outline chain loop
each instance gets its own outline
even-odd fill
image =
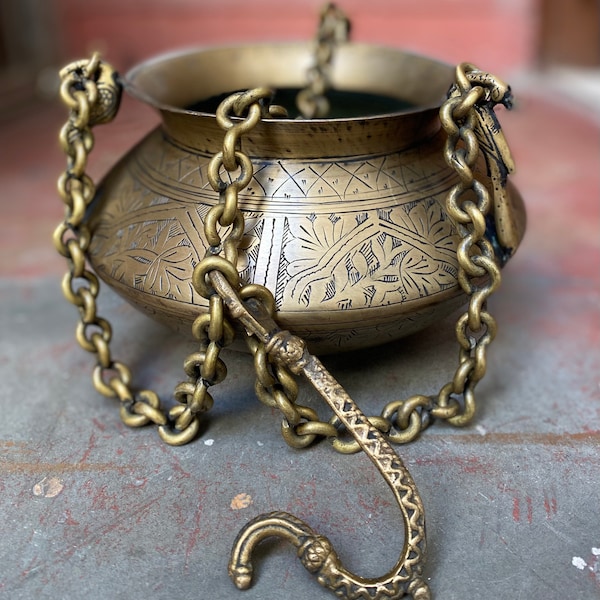
[[[350,29],[350,21],[338,7],[331,3],[325,6],[321,13],[319,26],[315,42],[314,63],[307,72],[308,85],[298,93],[296,100],[297,106],[303,118],[308,119],[326,117],[329,112],[330,104],[325,94],[330,87],[330,71],[336,45],[348,41]]]
[[[307,420],[299,423],[294,426],[290,425],[288,421],[284,420],[281,427],[282,437],[290,447],[298,449],[307,447],[313,443],[318,438],[330,437],[337,434],[337,430],[331,424],[319,420],[317,413],[308,407],[299,406],[302,418]]]
[[[456,337],[460,347],[459,363],[452,381],[444,385],[434,400],[430,412],[432,417],[443,419],[456,426],[463,426],[469,423],[475,412],[475,386],[486,373],[486,350],[496,334],[496,322],[486,309],[487,298],[500,286],[501,276],[492,245],[486,238],[486,218],[492,206],[489,190],[474,176],[473,170],[479,154],[477,106],[483,102],[504,102],[510,89],[503,82],[469,64],[458,66],[456,73],[456,84],[440,111],[440,120],[447,137],[444,153],[446,161],[457,173],[461,180],[448,193],[446,206],[449,215],[456,220],[463,237],[457,250],[459,269],[458,281],[463,290],[469,297],[468,309],[458,320],[456,326]]]
[[[170,411],[170,416],[178,430],[198,429],[198,415],[212,408],[213,400],[208,389],[224,380],[227,374],[226,366],[219,356],[221,349],[233,342],[234,328],[225,317],[223,300],[215,290],[211,280],[211,274],[218,273],[223,276],[233,290],[239,290],[241,286],[237,265],[239,244],[245,230],[245,220],[238,206],[238,195],[250,182],[253,176],[253,166],[251,160],[241,149],[241,137],[255,127],[263,114],[271,114],[265,104],[272,98],[273,92],[267,87],[231,95],[217,108],[217,122],[226,132],[222,151],[215,154],[209,164],[208,177],[211,187],[220,194],[220,202],[210,210],[204,222],[204,233],[210,246],[204,258],[195,268],[192,275],[192,285],[198,294],[209,301],[209,315],[201,315],[193,322],[192,331],[200,346],[199,351],[190,354],[184,363],[184,369],[189,379],[176,387],[175,398],[181,404]],[[172,435],[163,428],[160,432],[163,439],[171,439],[171,443],[186,443],[187,436]],[[230,173],[230,183],[221,178],[221,168]],[[231,178],[233,172],[238,170],[237,178]],[[278,400],[285,407],[285,398]],[[233,122],[232,117],[240,119]]]
[[[461,238],[457,251],[459,267],[458,282],[469,298],[468,310],[456,321],[456,337],[460,348],[458,365],[451,381],[444,385],[435,397],[418,395],[405,400],[392,401],[384,407],[380,417],[369,417],[369,421],[392,442],[400,444],[411,442],[435,419],[442,419],[455,426],[464,426],[470,422],[475,412],[475,386],[484,377],[486,370],[486,350],[496,335],[497,323],[487,310],[487,300],[499,287],[501,280],[500,270],[493,247],[486,237],[488,215],[492,208],[492,201],[487,187],[475,177],[474,170],[480,154],[477,107],[482,103],[506,102],[509,87],[494,77],[478,70],[472,65],[462,65],[457,68],[456,86],[440,110],[442,126],[447,135],[444,154],[447,163],[456,173],[459,180],[448,193],[446,203],[448,215],[456,222]],[[295,404],[295,397],[270,392],[279,382],[269,370],[269,359],[264,349],[254,345],[255,367],[259,376],[257,392],[262,401],[271,406],[277,406],[286,417],[282,431],[287,442],[296,447],[308,446],[310,435],[323,435],[325,431],[316,426],[308,409]],[[352,453],[361,449],[355,440],[343,441],[339,420],[334,416],[328,421],[331,428],[328,435],[335,450],[344,453]],[[310,422],[299,424],[300,419],[306,415]]]
[[[336,451],[342,454],[353,454],[362,450],[356,439],[344,439],[344,429],[338,416],[334,414],[329,421],[329,425],[333,426],[332,434],[329,438],[332,448]],[[388,434],[391,428],[391,424],[388,419],[380,416],[370,416],[368,419],[372,426],[379,430],[384,435]]]
[[[61,98],[70,110],[69,118],[59,135],[60,144],[68,159],[67,169],[60,175],[57,184],[58,192],[66,207],[66,215],[53,234],[54,245],[58,253],[67,259],[69,269],[62,281],[62,291],[67,300],[79,309],[80,319],[76,328],[76,340],[83,349],[95,355],[96,363],[92,373],[92,381],[96,390],[103,396],[120,399],[120,415],[123,422],[130,427],[138,427],[151,423],[158,425],[160,438],[171,444],[187,443],[198,433],[198,424],[195,416],[178,431],[178,422],[184,411],[173,410],[167,415],[161,410],[158,395],[150,390],[141,390],[135,395],[131,388],[131,372],[125,364],[113,359],[110,348],[112,329],[109,321],[97,315],[96,299],[100,288],[98,278],[87,267],[85,254],[90,244],[90,232],[84,220],[87,209],[95,194],[95,184],[85,172],[89,153],[93,150],[94,139],[91,129],[94,125],[109,122],[117,114],[121,90],[115,73],[110,66],[100,60],[97,54],[90,59],[73,63],[61,71]],[[214,362],[213,380],[223,376],[221,364]],[[226,338],[230,337],[231,325],[224,328]]]

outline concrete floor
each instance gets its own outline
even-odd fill
[[[386,487],[364,455],[339,456],[324,443],[304,451],[290,450],[279,436],[279,416],[254,399],[249,357],[228,352],[229,378],[215,390],[215,406],[198,441],[180,448],[166,447],[151,429],[131,430],[121,425],[116,404],[95,394],[89,379],[93,358],[78,348],[73,337],[77,312],[61,298],[59,280],[65,266],[52,248],[49,235],[62,216],[53,184],[64,163],[54,141],[64,113],[54,106],[43,106],[1,123],[0,197],[2,213],[0,244],[0,399],[0,513],[4,518],[0,543],[0,598],[125,599],[208,598],[234,600],[330,598],[301,567],[290,547],[278,542],[262,545],[254,588],[238,593],[227,576],[226,565],[232,541],[241,526],[258,513],[285,508],[330,537],[348,566],[363,575],[378,575],[393,565],[402,545],[398,512]],[[598,121],[553,99],[539,86],[528,91],[515,112],[501,117],[520,170],[515,180],[527,202],[530,225],[524,244],[505,272],[502,289],[490,303],[501,330],[489,354],[489,372],[479,389],[479,409],[474,425],[459,431],[437,423],[414,444],[399,449],[421,490],[428,521],[429,555],[425,574],[437,599],[587,600],[600,597],[600,174]],[[417,392],[434,393],[453,371],[456,358],[452,318],[424,333],[380,349],[327,358],[329,367],[368,414],[378,413],[383,403]],[[139,315],[104,288],[100,311],[115,322],[114,354],[132,366],[136,381],[168,398],[175,383],[182,379],[181,362],[191,347],[166,330]],[[96,174],[103,172],[156,121],[156,116],[127,100],[115,124],[100,131],[92,167]],[[328,411],[307,388],[304,400],[325,417]],[[247,494],[248,507],[233,509],[231,503],[238,494]]]

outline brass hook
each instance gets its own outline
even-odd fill
[[[294,545],[305,568],[316,577],[320,584],[346,600],[369,598],[376,600],[400,598],[409,593],[416,600],[429,600],[431,596],[428,586],[421,577],[426,547],[424,508],[416,486],[407,468],[383,435],[372,425],[354,402],[318,359],[309,353],[303,340],[279,328],[259,301],[251,298],[243,302],[223,274],[213,270],[208,276],[213,287],[226,304],[232,317],[239,320],[250,334],[255,335],[265,344],[267,351],[274,360],[284,364],[296,374],[302,373],[330,406],[340,421],[350,432],[381,474],[393,493],[402,513],[404,528],[404,543],[400,557],[390,572],[379,578],[361,578],[345,569],[328,539],[316,533],[303,521],[288,513],[278,512],[258,516],[241,530],[234,544],[229,566],[229,573],[238,589],[246,589],[251,585],[253,571],[251,556],[254,549],[263,539],[273,536],[282,537]]]

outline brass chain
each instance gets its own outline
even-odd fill
[[[396,444],[410,443],[436,419],[444,420],[455,426],[466,426],[475,414],[475,387],[485,374],[487,366],[487,348],[496,335],[497,327],[496,321],[487,309],[487,300],[500,285],[501,275],[492,244],[486,237],[486,218],[492,205],[490,193],[483,183],[477,179],[473,171],[478,160],[480,147],[476,133],[478,119],[475,107],[480,103],[494,104],[504,102],[509,89],[503,82],[469,64],[462,64],[457,68],[456,83],[440,111],[441,125],[447,135],[444,151],[445,162],[457,173],[459,180],[449,191],[446,200],[446,212],[456,222],[461,239],[457,251],[459,269],[458,282],[469,299],[468,309],[457,320],[455,331],[459,347],[459,363],[452,380],[445,384],[436,396],[415,395],[405,400],[392,401],[384,407],[380,417],[369,417],[370,422]],[[354,440],[342,441],[338,435],[332,439],[332,446],[341,453],[356,453],[360,448]],[[335,416],[329,422],[338,428],[338,422]],[[481,85],[472,85],[473,80]]]
[[[209,246],[203,259],[194,269],[192,281],[195,291],[209,302],[209,313],[198,316],[192,326],[192,333],[200,343],[199,351],[189,355],[183,366],[190,379],[177,386],[175,395],[180,404],[171,410],[177,411],[178,424],[185,427],[187,423],[197,420],[197,415],[212,408],[213,400],[207,388],[223,381],[227,374],[226,365],[219,356],[221,349],[232,343],[235,335],[234,327],[226,317],[223,300],[211,285],[209,276],[213,271],[222,274],[233,288],[244,298],[257,297],[274,311],[274,299],[263,286],[250,285],[242,286],[237,269],[238,251],[245,227],[245,219],[238,206],[238,195],[251,181],[253,174],[253,166],[249,157],[241,151],[241,137],[253,129],[263,116],[283,115],[281,107],[269,105],[274,92],[264,87],[231,95],[218,106],[216,117],[218,124],[226,131],[222,150],[213,156],[208,166],[208,180],[215,192],[219,193],[219,203],[211,208],[205,217],[204,232]],[[229,175],[229,183],[221,177],[222,169]],[[230,117],[244,117],[234,123]],[[222,238],[220,231],[226,232]]]
[[[121,91],[114,71],[95,55],[90,59],[73,63],[61,71],[61,98],[70,109],[69,119],[61,130],[59,138],[62,148],[67,156],[67,167],[58,180],[58,191],[65,205],[65,217],[54,233],[53,240],[57,251],[66,258],[69,268],[62,281],[62,289],[66,299],[79,309],[80,317],[76,330],[76,339],[81,347],[97,357],[92,377],[95,389],[104,396],[119,399],[121,420],[129,427],[139,427],[152,422],[163,428],[167,425],[167,416],[161,411],[158,395],[152,391],[144,389],[135,394],[131,387],[131,373],[127,365],[113,358],[110,348],[112,329],[109,322],[97,314],[97,298],[100,287],[97,276],[87,268],[86,255],[91,236],[85,221],[86,211],[95,194],[95,184],[86,172],[88,156],[93,147],[94,139],[91,129],[94,125],[110,122],[117,113]]]
[[[307,70],[308,85],[297,94],[296,103],[302,117],[306,119],[323,118],[329,113],[330,103],[326,96],[327,90],[331,87],[330,78],[330,71],[335,49],[338,44],[348,40],[350,31],[350,21],[343,12],[334,3],[329,3],[322,9],[315,44],[314,64]]]
[[[464,426],[470,423],[475,413],[475,387],[485,374],[487,366],[487,348],[494,338],[497,330],[496,321],[487,309],[487,300],[501,285],[501,273],[492,244],[486,237],[486,218],[493,204],[489,191],[473,172],[480,155],[480,149],[477,136],[478,118],[475,108],[484,102],[492,111],[494,103],[507,103],[508,86],[501,81],[469,64],[464,63],[457,68],[455,86],[440,111],[441,125],[447,135],[444,151],[445,162],[458,174],[459,180],[449,191],[446,200],[446,212],[455,220],[461,239],[457,251],[459,268],[458,282],[469,299],[468,309],[457,320],[455,330],[459,348],[459,363],[452,380],[445,384],[436,396],[414,395],[405,400],[395,400],[385,405],[380,415],[369,417],[369,421],[392,443],[403,444],[415,440],[435,419],[444,420],[454,426]],[[328,423],[320,422],[312,409],[295,404],[297,389],[291,394],[281,393],[287,386],[272,375],[274,366],[269,367],[267,360],[262,356],[254,361],[263,388],[257,390],[260,399],[270,406],[279,406],[284,416],[282,432],[287,443],[296,448],[308,446],[319,436],[328,436],[334,449],[341,453],[353,453],[361,450],[355,439],[344,439],[338,417],[334,415]],[[278,396],[265,394],[265,389],[274,380],[279,383]],[[260,350],[253,349],[256,358]]]
[[[241,285],[236,267],[240,241],[244,231],[244,217],[238,205],[238,195],[249,183],[254,173],[251,159],[241,149],[241,138],[253,128],[263,116],[282,116],[286,113],[282,107],[269,104],[274,92],[264,87],[231,95],[217,108],[216,121],[225,131],[223,149],[212,158],[208,168],[208,181],[220,197],[220,202],[209,211],[205,219],[204,230],[209,246],[204,259],[194,270],[192,281],[196,291],[213,305],[219,306],[219,312],[199,316],[194,325],[194,330],[221,331],[221,322],[225,323],[222,298],[210,285],[210,273],[217,272],[222,274],[243,302],[255,298],[271,317],[275,315],[275,299],[266,287],[256,284]],[[335,435],[335,429],[327,423],[320,421],[314,409],[297,404],[298,385],[294,376],[285,366],[270,359],[264,344],[253,336],[247,336],[247,343],[254,357],[256,375],[255,391],[258,398],[267,405],[278,408],[283,415],[282,435],[289,445],[296,448],[306,447],[318,437]],[[181,389],[189,399],[192,392],[212,384],[201,374],[205,363]],[[229,174],[229,182],[224,181],[221,176],[222,169]],[[216,358],[220,344],[215,340],[213,345]],[[196,360],[200,365],[204,355],[200,354]],[[231,117],[244,117],[236,123]],[[227,232],[223,239],[219,230]],[[226,373],[225,365],[221,372]]]
[[[158,395],[149,389],[133,393],[129,367],[111,356],[112,327],[108,321],[97,314],[98,278],[87,268],[86,255],[91,235],[85,221],[86,211],[95,194],[95,185],[86,173],[87,159],[94,142],[91,127],[111,120],[117,112],[120,91],[114,71],[95,55],[91,60],[74,63],[62,70],[61,98],[70,109],[70,117],[60,133],[60,142],[68,158],[67,169],[58,180],[58,190],[66,208],[65,218],[53,234],[57,251],[67,259],[69,267],[61,285],[66,298],[79,309],[80,317],[75,334],[79,345],[97,357],[92,377],[95,389],[105,396],[121,400],[120,417],[127,426],[136,427],[156,423],[161,439],[172,446],[188,443],[198,434],[200,414],[211,409],[213,401],[208,389],[224,380],[228,372],[219,352],[234,341],[234,327],[226,317],[225,303],[210,283],[210,272],[221,273],[244,302],[255,298],[273,317],[276,303],[269,289],[256,284],[242,285],[237,270],[238,251],[245,226],[244,217],[238,206],[238,194],[252,181],[253,163],[241,149],[241,138],[258,124],[262,117],[286,116],[283,108],[269,104],[274,92],[262,88],[230,95],[220,106],[215,117],[225,132],[223,148],[209,163],[208,178],[220,201],[208,212],[204,226],[209,246],[205,256],[195,269],[191,280],[197,293],[209,301],[209,311],[195,319],[191,330],[200,347],[185,359],[184,369],[189,378],[175,387],[176,405],[167,413],[161,410]],[[468,310],[457,320],[456,335],[459,346],[459,364],[451,381],[444,385],[436,396],[417,395],[388,403],[379,415],[368,419],[393,444],[412,442],[435,418],[459,427],[469,423],[475,412],[475,388],[486,372],[486,349],[496,335],[496,322],[487,310],[487,300],[500,284],[500,272],[491,242],[486,238],[486,218],[492,206],[489,192],[472,172],[479,157],[476,106],[481,102],[498,103],[498,92],[505,84],[468,64],[457,68],[457,83],[440,111],[441,124],[447,135],[444,154],[447,164],[454,169],[460,179],[447,194],[446,210],[457,224],[461,239],[457,252],[460,285],[469,298]],[[283,413],[282,434],[288,445],[301,449],[326,436],[338,452],[349,453],[360,450],[355,440],[345,441],[337,416],[322,422],[314,410],[297,403],[298,386],[292,373],[283,365],[270,359],[264,344],[253,337],[248,337],[257,376],[255,390],[259,400]],[[227,182],[221,176],[222,170],[227,174]]]
[[[460,286],[470,299],[468,309],[456,322],[456,336],[460,347],[459,364],[453,378],[434,397],[418,394],[404,400],[396,400],[385,405],[380,415],[369,417],[369,421],[392,443],[401,444],[411,442],[437,418],[456,426],[468,425],[475,413],[475,387],[486,372],[486,350],[496,333],[496,322],[487,310],[487,299],[500,286],[500,271],[491,242],[486,237],[486,218],[492,206],[489,190],[474,176],[473,170],[479,157],[479,143],[476,135],[477,117],[474,107],[480,101],[489,102],[492,95],[506,87],[502,82],[467,65],[461,65],[457,70],[456,90],[444,104],[440,112],[442,126],[447,135],[444,153],[446,161],[458,174],[459,180],[449,191],[446,201],[447,212],[456,221],[461,240],[457,252]],[[321,437],[329,438],[334,449],[343,453],[359,452],[360,447],[356,440],[344,440],[338,417],[334,416],[327,422],[322,422],[312,408],[297,404],[298,386],[292,373],[280,363],[271,360],[263,344],[253,337],[248,337],[248,344],[253,354],[257,378],[255,386],[256,395],[267,406],[278,408],[283,415],[282,434],[286,442],[294,448],[305,448]],[[237,194],[242,187],[234,181],[228,186],[209,174],[211,185],[223,195],[230,193],[237,203]],[[274,300],[269,290],[261,286],[251,286],[260,291],[261,301],[269,306],[269,313],[274,317]],[[221,124],[227,131],[224,146],[225,151],[232,125],[221,118]],[[486,86],[472,86],[471,80],[485,82]],[[219,152],[215,158],[219,167],[224,163]],[[252,296],[242,288],[242,300]],[[470,71],[470,79],[464,74],[467,67]],[[240,153],[238,160],[245,156]]]

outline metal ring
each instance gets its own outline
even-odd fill
[[[135,428],[144,426],[148,424],[151,420],[149,416],[132,411],[130,403],[122,403],[119,411],[122,422],[129,427]],[[148,407],[151,411],[151,407]]]
[[[139,390],[136,395],[136,400],[144,403],[149,405],[153,408],[158,409],[160,408],[160,400],[158,396],[154,391],[150,390]]]
[[[204,227],[207,240],[210,246],[216,247],[220,245],[222,240],[217,230],[217,225],[224,227],[233,226],[229,234],[228,239],[233,239],[237,241],[243,236],[245,224],[243,214],[237,208],[233,219],[228,222],[223,218],[226,208],[224,204],[217,204],[209,210],[205,218],[205,222]]]
[[[159,436],[163,442],[173,446],[178,446],[187,444],[193,440],[198,434],[200,427],[200,422],[198,417],[194,417],[188,426],[188,427],[180,431],[174,430],[168,425],[162,425],[158,427]]]
[[[119,380],[126,386],[130,386],[131,376],[131,372],[127,366],[117,361],[113,361],[109,368],[104,368],[99,364],[95,366],[92,375],[93,385],[97,391],[106,397],[113,398],[117,396],[117,390],[108,383],[104,382],[104,374],[108,371],[112,370],[117,372],[119,376]]]
[[[345,440],[341,439],[340,434],[341,434],[340,427],[342,424],[340,419],[337,415],[333,415],[328,423],[336,429],[336,436],[329,438],[332,448],[337,452],[343,454],[352,454],[360,452],[362,448],[356,439]],[[367,418],[370,424],[383,434],[386,434],[390,431],[391,425],[390,421],[381,416],[372,416]]]
[[[271,291],[263,285],[255,284],[247,284],[242,287],[239,292],[239,295],[242,300],[247,300],[251,298],[256,299],[261,303],[269,315],[273,316],[276,311],[276,305],[274,297]]]
[[[187,406],[188,400],[193,394],[195,389],[195,384],[189,381],[187,382],[180,382],[175,388],[173,393],[175,400],[183,406]]]
[[[97,313],[96,299],[89,288],[83,287],[78,289],[77,295],[83,300],[82,304],[79,308],[81,315],[81,321],[86,324],[90,324],[94,323],[98,320]]]
[[[286,395],[290,398],[297,398],[299,389],[297,378],[293,374],[287,367],[280,363],[275,363],[273,366],[275,376],[278,382],[282,387]]]
[[[430,411],[432,417],[438,419],[447,420],[456,416],[459,412],[461,407],[457,399],[451,396],[453,387],[452,382],[449,382],[443,386],[434,402],[434,405]]]
[[[84,305],[84,299],[78,294],[77,290],[73,290],[73,280],[75,279],[71,273],[67,272],[63,277],[61,287],[65,298],[74,305],[79,307]],[[83,279],[87,281],[89,285],[89,290],[94,297],[97,297],[99,290],[99,279],[90,271],[86,270],[81,277],[76,279]]]
[[[254,354],[254,364],[257,380],[261,385],[261,387],[267,388],[271,387],[277,383],[277,379],[272,375],[271,364],[269,361],[264,344],[258,343],[256,347],[252,350]],[[248,338],[252,340],[256,338]]]
[[[260,401],[267,406],[273,408],[277,408],[277,404],[274,398],[270,393],[267,387],[264,386],[259,379],[255,379],[254,390],[255,394]]]
[[[98,362],[102,368],[109,368],[111,365],[112,359],[109,345],[109,341],[106,340],[104,336],[97,332],[92,334],[91,339],[94,346]]]
[[[300,436],[312,435],[322,437],[335,437],[337,430],[329,423],[318,420],[316,421],[311,420],[298,424],[295,429],[297,434]]]
[[[200,366],[200,375],[207,385],[215,385],[223,381],[227,375],[227,367],[223,360],[219,358],[221,347],[215,342],[211,342],[204,353],[198,353],[200,354],[204,354],[204,359]]]
[[[166,415],[158,408],[156,408],[145,402],[137,401],[132,405],[131,412],[144,417],[150,421],[157,425],[166,425],[168,421]]]
[[[211,342],[216,342],[222,339],[224,330],[224,308],[223,299],[217,295],[212,295],[209,300],[209,314],[210,320],[208,328],[208,337]]]
[[[192,325],[192,336],[201,343],[206,343],[211,341],[208,333],[210,325],[211,317],[210,313],[203,313],[196,318]],[[224,318],[222,336],[219,340],[214,340],[220,343],[221,347],[225,347],[229,345],[234,341],[235,335],[235,330],[229,321]]]
[[[303,407],[298,406],[291,400],[287,396],[283,390],[275,387],[270,393],[274,400],[276,406],[283,415],[286,422],[291,426],[295,426],[300,422],[303,415],[301,411]]]
[[[112,329],[110,324],[107,320],[97,317],[93,323],[87,323],[80,321],[77,323],[75,336],[77,341],[81,347],[87,351],[92,353],[96,352],[96,347],[92,339],[94,334],[87,336],[87,331],[88,327],[97,327],[100,329],[103,338],[108,344],[112,337]]]
[[[224,153],[219,150],[213,157],[209,163],[207,171],[207,177],[211,185],[216,192],[223,192],[229,185],[238,184],[238,190],[242,189],[248,185],[252,178],[253,172],[253,166],[250,158],[245,154],[239,151],[234,151],[235,167],[229,170],[225,164]],[[228,171],[232,172],[239,168],[240,172],[239,176],[230,182],[225,182],[221,177],[220,172],[222,166]]]
[[[68,251],[68,257],[72,262],[71,274],[75,278],[83,277],[85,271],[86,261],[85,255],[80,246],[79,239],[75,237],[73,237],[66,241],[66,247]]]
[[[419,408],[428,408],[431,404],[431,397],[423,395],[415,395],[405,400],[400,400],[388,403],[384,408],[381,416],[391,423],[395,423],[399,429],[404,430],[410,426],[409,422],[413,413],[417,412]],[[394,414],[396,414],[396,418],[392,419]]]
[[[240,280],[238,272],[235,266],[222,257],[214,256],[206,256],[195,268],[192,275],[192,283],[196,291],[203,297],[208,299],[216,292],[212,286],[206,280],[208,274],[212,271],[217,271],[224,275],[229,283],[236,290],[240,284]]]
[[[208,390],[208,386],[206,380],[201,380],[196,384],[191,402],[188,402],[188,407],[190,410],[192,417],[202,413],[210,411],[214,405],[214,400]]]
[[[302,424],[298,422],[294,427],[287,419],[283,419],[281,427],[281,432],[282,436],[288,445],[294,448],[305,448],[314,442],[317,436],[317,433],[309,433],[301,434],[297,432],[297,427]],[[319,422],[318,414],[312,409],[308,407],[299,405],[294,405],[300,417],[310,422]]]
[[[474,382],[471,382],[463,392],[463,406],[461,411],[456,415],[447,419],[450,424],[454,426],[461,427],[467,425],[471,421],[475,414],[476,408],[474,392]]]
[[[420,414],[416,411],[410,413],[408,426],[404,429],[395,431],[391,429],[387,436],[390,441],[397,444],[405,444],[414,441],[419,435],[422,429],[422,422]]]

